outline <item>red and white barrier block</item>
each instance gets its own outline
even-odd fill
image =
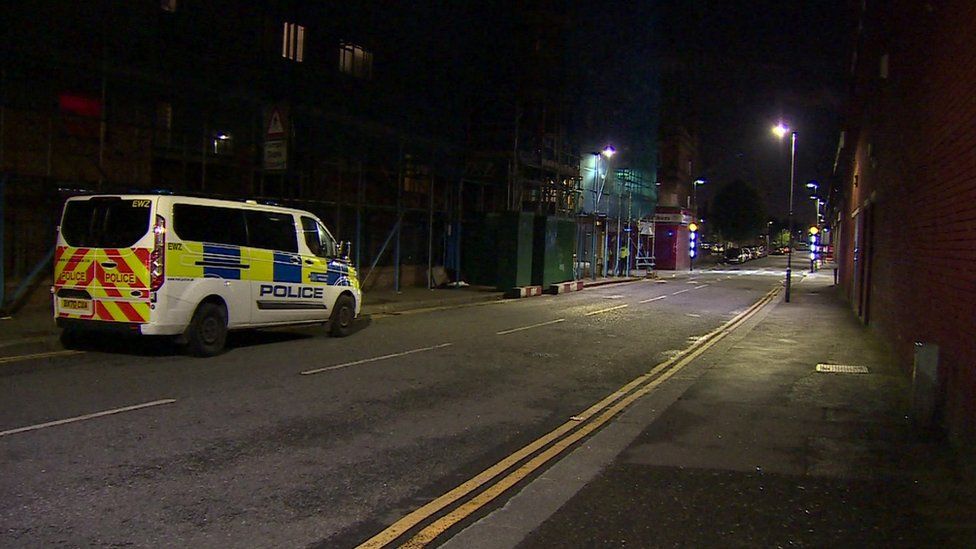
[[[549,288],[549,293],[554,294],[559,294],[574,291],[578,291],[584,289],[584,284],[583,280],[578,280],[574,281],[566,282],[551,285]]]
[[[543,295],[542,286],[527,286],[523,287],[517,287],[510,290],[506,295],[511,298],[520,298]]]

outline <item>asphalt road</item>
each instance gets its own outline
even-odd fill
[[[782,258],[767,258],[723,270],[707,271],[662,282],[646,281],[605,286],[567,294],[373,318],[351,337],[333,340],[311,329],[247,333],[234,337],[230,351],[213,359],[191,359],[153,342],[106,341],[84,353],[0,364],[0,546],[101,545],[166,546],[354,546],[548,432],[742,312],[782,280]],[[58,425],[49,423],[81,416],[88,419]]]

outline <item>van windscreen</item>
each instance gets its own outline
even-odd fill
[[[134,246],[149,230],[151,201],[144,199],[135,200],[116,198],[94,198],[89,200],[69,201],[66,205],[61,225],[61,233],[67,244],[73,247],[100,248],[125,248]]]

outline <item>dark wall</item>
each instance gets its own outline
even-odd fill
[[[976,4],[965,0],[926,3],[895,1],[883,10],[868,3],[863,29],[857,36],[858,56],[842,176],[835,196],[836,216],[834,225],[842,283],[854,309],[862,320],[886,336],[907,371],[911,370],[914,342],[934,343],[940,347],[940,374],[944,383],[944,420],[954,439],[972,448],[976,447],[976,308],[976,157],[973,152],[976,148],[976,42],[971,41],[970,23],[976,19]]]

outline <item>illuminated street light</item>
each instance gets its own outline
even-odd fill
[[[791,133],[791,146],[790,169],[789,192],[788,226],[789,232],[789,252],[787,255],[787,266],[785,280],[785,302],[790,302],[791,280],[793,245],[793,193],[795,174],[795,159],[797,132],[792,131],[784,124],[781,121],[777,126],[773,127],[772,131],[777,137],[782,138],[789,132]]]
[[[616,153],[615,148],[609,144],[599,153],[592,153],[594,157],[594,186],[595,198],[593,211],[594,223],[594,228],[592,232],[590,262],[591,279],[596,281],[596,266],[597,230],[599,214],[599,207],[603,194],[609,169],[609,160]],[[603,275],[606,277],[608,253],[607,255],[608,234],[604,228],[604,254]],[[605,157],[606,170],[601,173],[600,166],[601,166],[600,157]]]
[[[696,217],[697,215],[697,187],[706,183],[706,179],[696,179],[693,183],[692,203],[694,210]]]

